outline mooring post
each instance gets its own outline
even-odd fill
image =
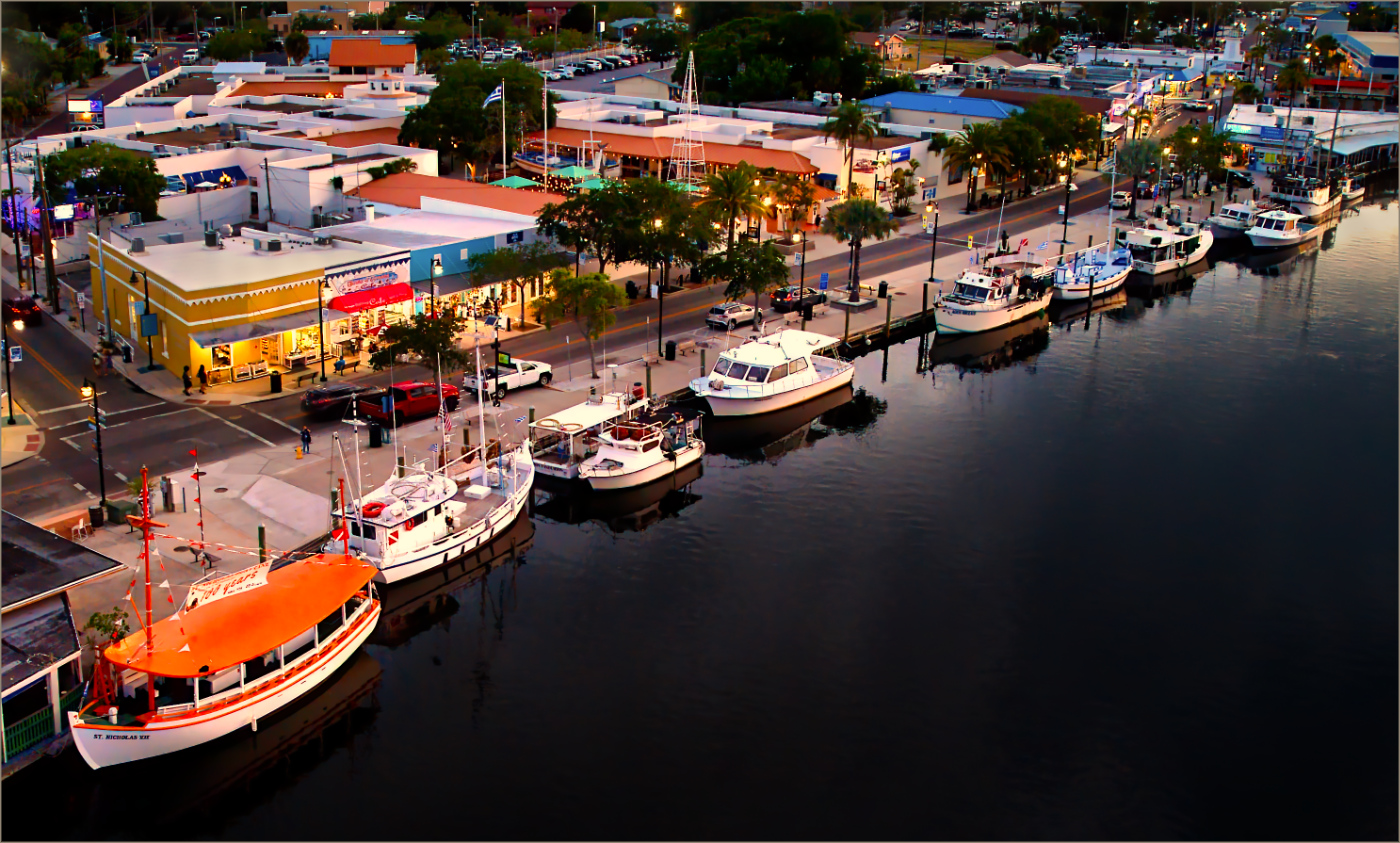
[[[259,563],[265,562],[267,558],[265,529],[265,525],[260,523],[258,529]]]
[[[887,305],[887,309],[885,325],[885,338],[888,342],[890,336],[892,312],[893,295],[889,295],[886,297]]]
[[[532,405],[528,407],[528,422],[531,426],[534,424],[536,416],[536,408]]]
[[[402,455],[396,458],[397,466],[397,477],[402,478],[405,476],[405,459]]]
[[[849,332],[850,310],[849,308],[842,308],[845,312],[845,325],[843,331],[843,342],[847,342],[849,339]]]
[[[646,394],[648,396],[652,395],[652,370],[650,366],[645,368]]]
[[[927,318],[928,304],[928,294],[929,286],[928,282],[923,282],[922,303],[921,310],[920,312],[921,322]]]

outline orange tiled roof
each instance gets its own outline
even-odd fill
[[[377,41],[361,39],[336,39],[332,41],[329,63],[333,67],[358,66],[373,67],[401,67],[416,62],[416,46],[412,44],[397,44],[387,45]]]
[[[737,145],[706,142],[704,148],[707,165],[734,166],[744,160],[758,168],[772,167],[781,172],[801,174],[814,174],[819,171],[806,156],[789,151]],[[610,154],[650,159],[663,160],[670,158],[674,139],[667,137],[643,137],[594,131],[591,136],[593,141],[607,144],[606,152]],[[561,128],[550,131],[550,142],[583,147],[590,139],[590,133],[582,130]],[[544,133],[535,133],[531,138],[542,139]]]
[[[345,86],[350,83],[339,81],[281,81],[277,82],[245,82],[236,89],[236,96],[257,96],[262,97],[279,95],[324,96],[329,94],[335,97],[341,97]]]
[[[399,173],[376,180],[348,192],[366,201],[379,202],[407,208],[420,209],[422,197],[428,197],[469,204],[522,215],[537,216],[543,204],[563,202],[567,197],[553,193],[516,189],[413,173]]]
[[[313,139],[337,148],[350,148],[379,143],[398,145],[399,127],[383,127],[366,130],[342,132]]]

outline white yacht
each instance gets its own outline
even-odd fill
[[[687,421],[677,420],[670,424],[624,421],[612,424],[596,437],[596,451],[579,466],[578,476],[594,490],[620,490],[644,485],[669,476],[700,460],[705,451],[705,445],[698,435],[698,418]]]
[[[1296,245],[1317,237],[1323,232],[1323,226],[1303,222],[1303,215],[1281,210],[1272,210],[1260,214],[1255,225],[1247,233],[1253,245],[1259,248],[1279,248]]]
[[[1174,224],[1158,219],[1150,219],[1143,227],[1115,228],[1115,247],[1127,248],[1133,256],[1132,270],[1149,275],[1156,275],[1182,268],[1204,258],[1214,241],[1213,234],[1198,223],[1185,223]]]
[[[854,374],[854,364],[819,353],[840,343],[837,338],[801,330],[784,329],[767,336],[750,340],[721,354],[710,375],[692,380],[690,386],[697,396],[704,399],[715,416],[744,416],[770,412],[797,404],[849,384]]]
[[[1125,248],[1107,249],[1107,243],[1093,249],[1075,253],[1065,264],[1055,267],[1053,281],[1053,298],[1059,301],[1070,301],[1108,294],[1121,287],[1132,270],[1132,254]]]
[[[973,333],[995,329],[1042,312],[1047,309],[1053,294],[1053,285],[1042,280],[1011,275],[991,275],[969,270],[955,281],[953,292],[940,298],[934,307],[936,330],[941,333]]]
[[[1342,193],[1341,189],[1333,190],[1329,183],[1315,178],[1307,178],[1296,176],[1282,176],[1274,179],[1271,197],[1284,204],[1295,209],[1306,218],[1316,218],[1338,206],[1342,200]]]
[[[1223,239],[1244,236],[1247,231],[1254,226],[1257,215],[1273,206],[1263,206],[1250,199],[1244,202],[1227,204],[1222,207],[1218,213],[1208,217],[1206,221],[1215,237]]]
[[[630,392],[616,392],[591,397],[586,401],[534,422],[529,428],[532,456],[539,475],[567,480],[577,479],[579,467],[591,454],[588,437],[596,437],[609,424],[631,419],[648,409],[650,405],[642,387],[637,386]]]

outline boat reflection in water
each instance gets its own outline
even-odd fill
[[[701,496],[691,491],[690,486],[703,475],[703,463],[698,461],[646,485],[615,491],[595,491],[576,485],[566,488],[552,485],[536,487],[533,514],[537,517],[563,524],[599,523],[616,533],[642,531],[662,520],[672,517],[701,500]]]
[[[817,424],[818,419],[853,402],[858,393],[848,384],[804,403],[763,415],[744,418],[708,418],[706,425],[706,440],[709,455],[720,455],[748,463],[775,462],[784,455],[826,437],[832,432],[824,424]]]
[[[175,754],[148,759],[141,764],[141,776],[160,782],[159,810],[144,812],[140,824],[128,821],[135,807],[132,774],[126,767],[89,770],[77,751],[70,750],[37,764],[5,783],[5,801],[10,805],[26,805],[26,810],[7,811],[2,835],[11,839],[106,839],[130,837],[145,839],[190,839],[191,835],[218,836],[222,817],[241,818],[254,811],[260,798],[269,798],[301,778],[369,728],[380,709],[374,694],[382,680],[382,668],[372,655],[361,649],[314,691],[271,717],[259,719],[257,732],[244,729]],[[81,788],[73,786],[80,778],[91,783]]]
[[[1074,301],[1054,309],[1051,316],[1054,323],[1066,329],[1070,328],[1079,320],[1096,313],[1104,313],[1120,310],[1128,305],[1128,296],[1126,290],[1120,289],[1111,295],[1095,300],[1091,309],[1087,301]]]
[[[937,337],[928,350],[926,369],[949,362],[960,374],[992,371],[1030,359],[1048,347],[1050,336],[1050,316],[1046,313],[1041,313],[1030,319],[999,329],[975,335],[956,335],[949,339]],[[1073,306],[1082,308],[1088,306],[1086,301]],[[1095,303],[1110,301],[1115,297],[1108,297]]]
[[[454,595],[480,582],[492,571],[505,565],[521,562],[533,542],[535,527],[529,518],[520,518],[507,530],[496,536],[487,544],[446,565],[409,580],[381,587],[381,619],[366,643],[394,648],[403,644],[416,635],[438,625],[457,613],[461,605]]]
[[[1319,249],[1321,245],[1317,239],[1291,247],[1263,252],[1248,252],[1233,256],[1229,259],[1248,269],[1252,274],[1260,276],[1277,276]]]

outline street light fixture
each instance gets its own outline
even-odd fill
[[[658,359],[662,354],[664,307],[664,290],[666,282],[665,273],[665,263],[659,270],[658,275],[657,294],[658,308],[657,336],[658,340]],[[656,218],[653,225],[659,236],[664,223],[662,218]]]
[[[931,284],[938,284],[935,274],[936,251],[939,225],[939,208],[937,202],[926,204],[925,214],[932,212],[934,216],[934,221],[930,260],[930,273],[929,280]]]
[[[105,512],[107,504],[105,493],[105,463],[102,446],[101,433],[103,422],[103,417],[99,407],[98,392],[96,384],[85,377],[79,393],[84,401],[90,401],[92,413],[88,420],[94,427],[94,438],[93,443],[97,454],[98,474],[100,498],[100,505]]]

